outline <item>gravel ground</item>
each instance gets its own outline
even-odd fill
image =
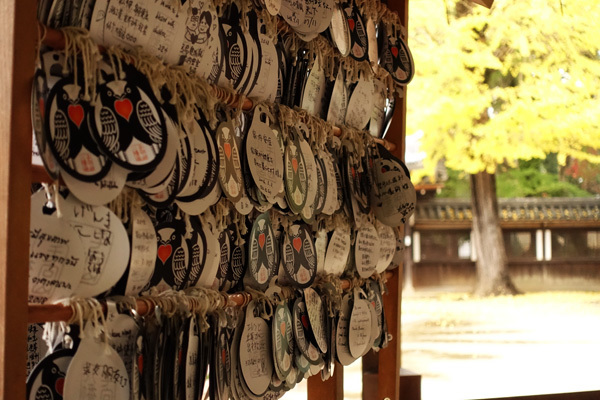
[[[480,299],[463,294],[417,294],[403,298],[402,311],[402,363],[404,367],[422,374],[422,400],[461,400],[537,394],[600,390],[600,292],[550,292]]]
[[[404,367],[422,375],[422,400],[466,400],[525,395],[600,390],[600,292],[549,292],[478,299],[465,294],[446,294],[417,292],[402,299],[402,363]],[[361,365],[358,361],[345,369],[344,399],[361,400]],[[306,385],[303,381],[295,389],[284,396],[284,400],[306,400]]]

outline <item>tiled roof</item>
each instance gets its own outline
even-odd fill
[[[538,222],[547,221],[600,221],[600,199],[596,198],[513,198],[509,199],[499,199],[498,203],[499,209],[499,214],[501,221],[534,221]],[[466,199],[433,199],[433,200],[417,202],[415,217],[417,221],[431,220],[440,221],[472,221],[472,214],[470,200]]]

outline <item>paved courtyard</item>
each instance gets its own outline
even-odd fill
[[[422,374],[422,400],[462,400],[522,395],[600,390],[600,292],[556,292],[536,293],[517,296],[478,299],[462,294],[427,294],[418,293],[403,299],[402,314],[403,366]]]

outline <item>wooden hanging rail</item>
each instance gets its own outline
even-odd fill
[[[41,42],[45,45],[54,49],[64,49],[65,45],[65,38],[63,34],[60,30],[47,27],[39,22],[39,35]],[[213,84],[209,84],[215,97],[225,104],[230,107],[236,107],[240,102],[240,94],[231,94],[231,92]],[[372,138],[375,142],[384,146],[388,151],[393,152],[397,146],[393,143],[381,138]],[[254,100],[244,96],[242,104],[242,110],[247,111],[254,109]],[[342,132],[340,128],[334,125],[333,130],[333,134],[336,136],[340,136]],[[104,47],[99,45],[100,51],[104,51]]]
[[[489,9],[490,8],[492,7],[494,0],[473,0],[471,1],[477,4],[481,5]]]
[[[31,323],[57,322],[70,320],[73,315],[73,311],[71,307],[67,305],[57,304],[29,304],[28,309],[28,322]],[[227,296],[228,304],[234,307],[242,307],[248,304],[253,298],[251,294],[247,292],[241,292],[229,295],[223,294],[223,296]],[[139,297],[136,301],[136,307],[135,311],[142,316],[148,315],[152,310],[149,302]],[[346,279],[341,279],[341,288],[345,290],[350,288],[351,282]],[[391,277],[392,273],[385,271],[385,279]],[[106,312],[104,303],[103,307]]]

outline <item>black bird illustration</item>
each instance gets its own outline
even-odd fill
[[[231,256],[232,245],[231,240],[231,235],[228,228],[220,232],[218,237],[219,249],[219,267],[217,273],[217,280],[218,278],[221,291],[229,277],[229,276]]]
[[[156,102],[151,98],[152,94],[146,92],[141,86],[134,84],[135,75],[129,77],[126,73],[125,79],[117,79],[109,80],[98,88],[98,103],[95,109],[95,128],[98,141],[111,159],[126,168],[134,170],[143,170],[155,165],[160,159],[164,153],[166,137],[162,112]]]
[[[232,83],[233,87],[237,89],[241,85],[248,56],[247,53],[247,44],[239,22],[240,20],[240,14],[236,5],[232,3],[224,13],[221,19],[221,25],[223,29],[223,34],[225,41],[225,50],[226,58],[225,63],[226,67],[225,72],[225,77]]]
[[[53,361],[50,366],[45,368],[42,372],[41,383],[35,394],[35,400],[63,400],[63,395],[64,379],[65,375]]]
[[[203,252],[201,246],[196,242],[191,246],[192,254],[190,262],[191,266],[190,267],[189,282],[196,282],[200,275],[201,274],[204,263],[202,262],[203,258]]]
[[[233,247],[231,259],[231,269],[233,276],[232,282],[234,287],[239,282],[243,275],[245,271],[244,256],[244,250],[243,245]]]
[[[368,56],[368,43],[365,25],[362,15],[360,13],[356,4],[348,5],[345,11],[349,17],[348,23],[350,31],[352,45],[351,52],[351,56],[359,61],[365,60]]]
[[[188,247],[181,233],[180,221],[157,226],[157,256],[155,272],[151,280],[151,286],[158,284],[162,278],[169,286],[178,288],[184,283],[187,273],[189,258],[189,252]]]
[[[359,163],[354,159],[354,155],[349,151],[347,151],[346,156],[346,172],[347,186],[349,190],[349,194],[354,196],[358,200],[360,197],[360,183],[361,178],[360,167]]]
[[[192,238],[187,241],[190,252],[190,257],[188,271],[188,275],[184,283],[184,287],[194,286],[200,277],[205,265],[207,253],[207,243],[206,236],[199,222],[195,223],[197,224],[192,223],[193,231]]]
[[[268,217],[263,214],[257,218],[254,224],[251,235],[250,254],[250,271],[253,277],[257,282],[261,286],[267,285],[270,279],[276,272],[274,234]]]
[[[245,81],[242,87],[238,87],[235,89],[247,94],[251,93],[257,83],[261,68],[262,62],[262,54],[263,52],[261,43],[259,39],[259,19],[255,11],[250,10],[246,15],[247,30],[244,35],[247,42],[248,54],[247,58],[250,58],[250,67],[245,69],[247,79]],[[266,34],[266,27],[262,23],[260,24],[264,29]]]
[[[317,173],[317,180],[318,184],[317,193],[315,200],[314,209],[314,214],[320,214],[324,208],[326,196],[327,186],[326,188],[327,177],[324,162],[318,155],[315,157],[315,161]]]
[[[316,259],[314,243],[311,238],[305,225],[294,224],[289,227],[288,236],[288,249],[286,249],[286,261],[285,265],[288,273],[301,287],[309,286],[314,279],[316,272]]]
[[[217,138],[220,161],[220,167],[219,178],[232,200],[239,200],[242,193],[242,175],[239,151],[237,143],[231,131],[231,126],[225,125],[219,128],[220,133]]]
[[[90,103],[84,100],[83,86],[73,82],[73,77],[63,79],[56,83],[49,95],[45,110],[46,120],[45,130],[46,138],[51,150],[60,166],[69,174],[81,180],[88,181],[96,181],[108,174],[111,164],[99,151],[92,137],[88,121],[92,113]]]
[[[297,214],[301,212],[306,202],[307,192],[307,173],[304,158],[300,150],[297,140],[292,140],[287,144],[285,156],[286,163],[285,178],[286,194],[289,206],[292,211]]]
[[[230,261],[229,274],[231,275],[230,280],[229,278],[231,287],[235,287],[243,277],[246,269],[244,241],[241,241],[238,245],[238,240],[239,234],[238,230],[232,223],[229,227],[229,231],[231,236],[231,245],[232,247]]]
[[[237,241],[238,235],[237,228],[234,224],[230,224],[219,236],[220,262],[219,269],[216,276],[219,280],[220,290],[227,291],[236,286],[245,273],[244,262],[244,248],[242,243],[238,245]]]
[[[409,52],[410,51],[404,42],[400,37],[396,39],[389,37],[381,58],[383,67],[388,71],[396,82],[403,84],[407,83],[411,80],[414,73]]]

